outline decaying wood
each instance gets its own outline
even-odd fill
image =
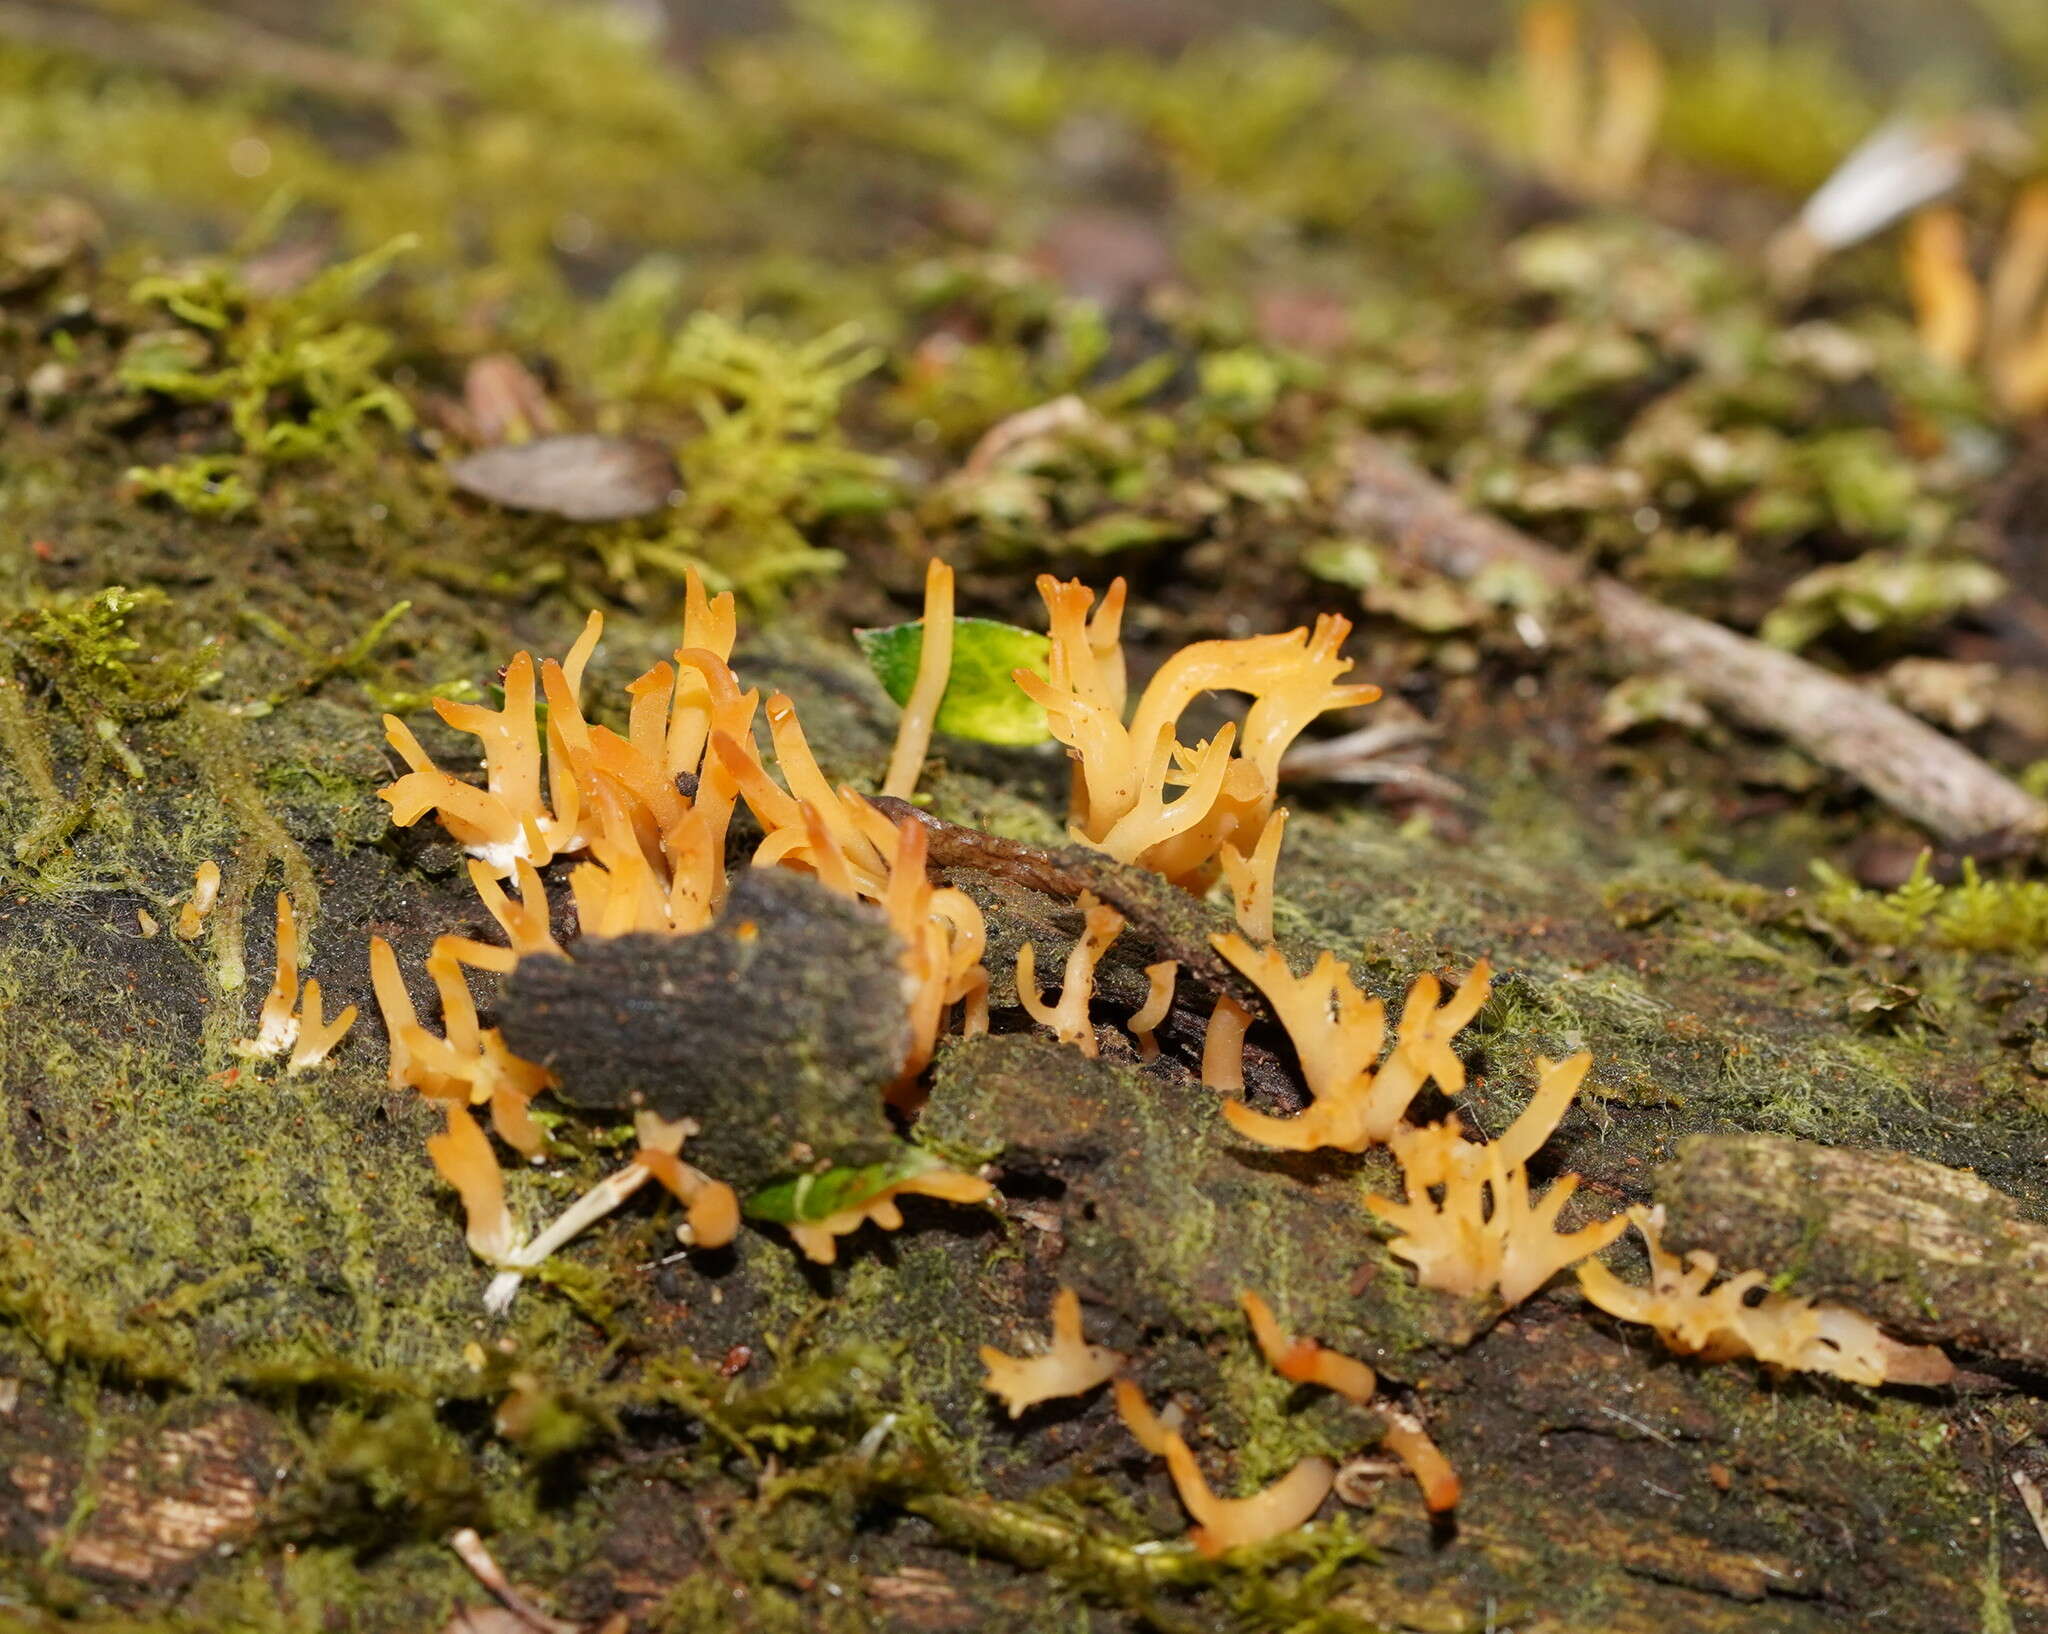
[[[230,1405],[195,1423],[119,1442],[102,1461],[83,1473],[89,1492],[81,1494],[79,1465],[51,1452],[34,1452],[14,1459],[0,1484],[0,1498],[19,1505],[44,1541],[58,1550],[67,1566],[88,1577],[160,1589],[182,1584],[210,1559],[248,1541],[257,1532],[265,1505],[279,1477],[283,1443],[269,1419],[252,1409]],[[66,1521],[77,1513],[82,1496],[91,1504],[85,1523],[67,1532]]]
[[[1792,1278],[1794,1292],[1850,1304],[1904,1337],[1953,1345],[1980,1357],[2035,1370],[2048,1368],[2048,1228],[2022,1218],[2015,1203],[1974,1175],[1900,1153],[1829,1147],[1780,1137],[1734,1134],[1690,1137],[1659,1181],[1656,1193],[1667,1209],[1666,1245],[1678,1250],[1709,1249],[1729,1268],[1758,1268]]]
[[[1182,976],[1211,993],[1226,993],[1262,1020],[1272,1016],[1263,994],[1214,951],[1209,936],[1231,928],[1231,921],[1160,876],[1079,845],[1050,850],[946,821],[904,800],[871,796],[869,802],[895,822],[910,816],[927,830],[928,864],[934,874],[964,884],[953,875],[965,871],[1071,903],[1086,891],[1124,914],[1133,939],[1153,948],[1153,956],[1178,960]]]
[[[1385,536],[1425,565],[1460,581],[1498,564],[1514,564],[1555,589],[1584,592],[1608,650],[1631,669],[1675,672],[1702,698],[1750,727],[1782,735],[1817,760],[1850,776],[1888,805],[1950,844],[2021,849],[2048,830],[2048,808],[1962,746],[1881,697],[1795,656],[1703,619],[1663,606],[1605,575],[1588,574],[1573,559],[1502,522],[1473,510],[1400,454],[1381,443],[1365,439],[1356,445],[1343,510],[1350,525]]]

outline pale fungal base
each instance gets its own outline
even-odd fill
[[[1052,1342],[1042,1353],[1017,1359],[991,1346],[980,1346],[979,1355],[987,1371],[983,1387],[1002,1399],[1012,1420],[1044,1401],[1083,1394],[1112,1379],[1128,1359],[1120,1352],[1085,1342],[1080,1302],[1073,1288],[1060,1287],[1051,1306]]]

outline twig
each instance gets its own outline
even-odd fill
[[[210,80],[241,74],[294,89],[344,100],[380,105],[449,99],[449,86],[428,73],[333,51],[260,28],[241,18],[206,25],[117,15],[90,5],[36,5],[17,0],[0,0],[0,37],[82,55],[121,66],[179,73]]]
[[[516,1618],[538,1634],[581,1634],[582,1625],[550,1617],[538,1610],[514,1588],[474,1529],[462,1527],[449,1538],[450,1545],[483,1588],[495,1597]]]
[[[1873,693],[1800,659],[1719,625],[1660,605],[1606,576],[1587,574],[1567,556],[1498,520],[1477,512],[1388,446],[1366,439],[1355,447],[1344,507],[1348,524],[1382,533],[1435,571],[1462,581],[1499,562],[1516,564],[1554,588],[1584,590],[1608,650],[1629,667],[1676,672],[1701,697],[1753,728],[1782,735],[1819,761],[1845,773],[1889,806],[1950,844],[2023,850],[2048,829],[2048,808],[1956,742]]]

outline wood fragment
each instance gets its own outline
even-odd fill
[[[1983,851],[2025,850],[2048,829],[2048,807],[1956,742],[1876,694],[1799,658],[1714,623],[1668,608],[1603,575],[1588,574],[1573,559],[1494,518],[1474,510],[1392,448],[1369,438],[1355,444],[1343,513],[1348,525],[1378,533],[1427,566],[1459,581],[1499,564],[1517,565],[1554,589],[1584,592],[1609,652],[1631,669],[1678,673],[1700,697],[1754,729],[1780,734],[1817,760],[1853,778],[1878,799],[1948,843]]]

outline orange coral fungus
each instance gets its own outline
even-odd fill
[[[1311,1518],[1330,1491],[1337,1471],[1329,1459],[1304,1457],[1284,1476],[1257,1494],[1239,1500],[1216,1497],[1184,1439],[1160,1420],[1133,1382],[1119,1377],[1114,1384],[1118,1412],[1133,1435],[1148,1452],[1164,1457],[1182,1503],[1196,1523],[1188,1537],[1201,1554],[1211,1559],[1233,1548],[1259,1544],[1292,1530]]]
[[[195,940],[201,933],[205,919],[216,903],[221,887],[222,874],[217,863],[207,860],[196,867],[192,892],[181,909],[173,928],[175,935],[183,940]]]
[[[1619,1319],[1652,1327],[1670,1350],[1712,1361],[1748,1355],[1776,1368],[1826,1373],[1858,1384],[1942,1384],[1953,1376],[1953,1366],[1938,1348],[1905,1345],[1888,1337],[1871,1320],[1844,1307],[1775,1292],[1763,1292],[1766,1274],[1755,1270],[1736,1274],[1709,1289],[1720,1269],[1716,1255],[1700,1250],[1681,1258],[1662,1248],[1663,1209],[1630,1209],[1628,1217],[1644,1240],[1652,1270],[1648,1287],[1628,1285],[1597,1261],[1584,1264],[1577,1271],[1583,1293],[1594,1305]]]
[[[1377,1376],[1369,1365],[1330,1349],[1309,1337],[1292,1338],[1280,1327],[1267,1303],[1253,1291],[1242,1291],[1239,1297],[1262,1353],[1277,1373],[1293,1382],[1318,1384],[1362,1405],[1371,1401],[1377,1388]]]
[[[1084,932],[1071,949],[1065,967],[1060,997],[1057,1004],[1047,1005],[1038,989],[1034,945],[1027,941],[1018,950],[1015,976],[1019,1001],[1035,1021],[1052,1029],[1061,1042],[1076,1045],[1086,1057],[1097,1056],[1098,1044],[1089,1012],[1097,963],[1122,930],[1125,920],[1118,910],[1098,902],[1091,893],[1083,892],[1076,903],[1084,918]]]
[[[742,690],[728,663],[736,632],[731,596],[709,598],[690,576],[682,646],[627,686],[628,724],[624,735],[584,718],[579,687],[602,625],[594,615],[566,661],[539,666],[522,653],[504,670],[504,705],[496,711],[436,701],[444,722],[481,740],[487,777],[481,788],[439,771],[400,722],[386,721],[389,738],[411,769],[382,793],[402,825],[435,811],[447,832],[474,854],[469,877],[506,941],[501,946],[449,935],[436,941],[426,964],[440,999],[445,1037],[421,1025],[388,944],[372,941],[372,977],[391,1040],[390,1081],[463,1106],[489,1102],[495,1131],[522,1154],[538,1155],[544,1140],[527,1103],[554,1079],[481,1025],[461,967],[510,973],[524,957],[577,957],[555,939],[541,866],[569,854],[582,856],[567,878],[582,938],[693,934],[710,925],[726,895],[725,855],[731,816],[743,800],[765,832],[753,862],[808,871],[838,893],[875,902],[900,938],[907,1044],[890,1100],[908,1111],[952,1006],[964,1006],[967,1032],[987,1028],[986,930],[979,908],[963,892],[930,883],[925,829],[912,819],[896,825],[851,788],[833,786],[815,761],[790,699]],[[501,1310],[525,1270],[653,1177],[685,1202],[696,1242],[726,1241],[737,1227],[737,1201],[729,1189],[645,1140],[639,1158],[592,1190],[540,1236],[507,1255],[486,1302]],[[789,1228],[811,1258],[830,1262],[836,1238],[870,1221],[892,1229],[901,1222],[894,1198],[916,1194],[974,1203],[989,1195],[989,1183],[933,1167],[897,1174],[842,1206],[834,1198]],[[927,615],[935,628],[948,617],[949,575],[936,573]],[[772,774],[755,747],[755,713],[764,713],[776,769]],[[931,650],[943,683],[943,641]]]
[[[1205,1032],[1201,1069],[1202,1082],[1209,1087],[1233,1095],[1243,1092],[1243,1045],[1252,1017],[1252,1013],[1226,994],[1218,994]]]
[[[925,828],[909,817],[899,823],[882,904],[903,946],[904,989],[910,1012],[910,1042],[892,1099],[906,1105],[905,1090],[930,1061],[949,1005],[965,1003],[964,1031],[971,1035],[987,1030],[989,977],[981,961],[986,942],[985,922],[978,906],[961,889],[931,887],[926,871],[929,841]]]
[[[1051,641],[1047,677],[1016,671],[1018,685],[1046,710],[1051,731],[1075,760],[1070,828],[1077,839],[1192,888],[1207,888],[1226,843],[1245,856],[1253,853],[1273,810],[1281,757],[1303,729],[1326,710],[1371,702],[1380,695],[1376,686],[1335,684],[1351,665],[1337,653],[1351,626],[1342,617],[1324,616],[1310,631],[1192,644],[1168,659],[1146,687],[1126,726],[1124,662],[1117,639],[1125,586],[1119,578],[1097,609],[1091,592],[1078,582],[1060,583],[1048,575],[1037,582],[1049,614]],[[1253,697],[1241,730],[1228,724],[1211,740],[1189,747],[1175,736],[1180,716],[1199,694],[1213,690],[1238,691]],[[1169,800],[1169,784],[1185,791]]]
[[[467,1241],[473,1253],[490,1264],[500,1264],[513,1257],[520,1245],[520,1236],[506,1203],[503,1178],[488,1138],[460,1101],[445,1103],[446,1127],[443,1133],[427,1138],[428,1153],[437,1171],[460,1195],[467,1223]]]
[[[380,937],[372,939],[370,961],[373,985],[390,1041],[388,1080],[393,1088],[413,1087],[430,1098],[491,1105],[496,1132],[525,1156],[538,1155],[543,1138],[526,1111],[530,1100],[553,1081],[547,1070],[512,1053],[497,1028],[483,1030],[450,938],[438,940],[426,964],[440,1000],[445,1036],[437,1038],[420,1023],[389,943]]]
[[[1149,992],[1143,1006],[1128,1019],[1127,1027],[1139,1044],[1141,1060],[1148,1061],[1156,1059],[1160,1052],[1155,1033],[1170,1011],[1179,969],[1178,960],[1164,960],[1145,967]]]
[[[1072,1288],[1060,1287],[1051,1306],[1052,1342],[1047,1351],[1017,1359],[991,1346],[980,1346],[979,1357],[988,1370],[983,1387],[1002,1398],[1013,1420],[1029,1408],[1050,1399],[1084,1394],[1113,1377],[1127,1359],[1121,1352],[1085,1342],[1079,1297]]]
[[[447,725],[480,739],[487,774],[482,789],[439,769],[403,722],[385,717],[386,737],[410,769],[381,793],[401,827],[435,811],[448,833],[501,878],[512,874],[521,860],[539,867],[558,857],[610,845],[615,858],[631,839],[652,864],[680,849],[700,851],[702,836],[675,832],[701,807],[720,846],[734,790],[723,778],[707,778],[706,748],[715,732],[743,739],[757,704],[756,694],[740,694],[727,666],[736,625],[730,593],[710,599],[693,573],[688,582],[683,645],[627,687],[631,703],[627,735],[587,723],[580,702],[581,678],[602,631],[602,616],[593,612],[565,661],[546,660],[537,673],[530,653],[519,652],[503,671],[504,704],[497,710],[437,698],[434,708]],[[676,779],[686,775],[715,783],[694,801],[678,791]],[[546,702],[545,759],[538,699]]]
[[[1238,1133],[1269,1147],[1301,1151],[1327,1147],[1356,1152],[1390,1139],[1414,1096],[1432,1077],[1447,1094],[1462,1092],[1465,1073],[1450,1041],[1478,1013],[1490,990],[1491,972],[1486,960],[1478,961],[1456,994],[1439,1008],[1440,987],[1434,975],[1423,975],[1411,986],[1397,1041],[1384,1064],[1373,1070],[1385,1038],[1384,1005],[1363,996],[1335,956],[1325,951],[1306,976],[1295,977],[1277,949],[1255,949],[1240,935],[1215,937],[1216,949],[1264,992],[1293,1042],[1314,1104],[1297,1117],[1275,1119],[1238,1102],[1226,1102],[1223,1111]]]
[[[1389,1409],[1381,1444],[1407,1467],[1420,1488],[1426,1508],[1433,1513],[1441,1513],[1456,1507],[1461,1497],[1461,1482],[1455,1470],[1437,1447],[1420,1420],[1411,1414],[1397,1409]]]
[[[1533,1203],[1525,1163],[1555,1127],[1589,1069],[1590,1057],[1582,1053],[1561,1063],[1539,1062],[1539,1091],[1501,1140],[1480,1146],[1463,1140],[1457,1116],[1419,1130],[1403,1126],[1392,1133],[1392,1147],[1403,1168],[1406,1201],[1370,1196],[1366,1206],[1400,1230],[1389,1251],[1414,1265],[1421,1286],[1471,1296],[1495,1290],[1509,1307],[1534,1294],[1552,1275],[1608,1245],[1626,1226],[1621,1215],[1564,1234],[1555,1230],[1559,1214],[1578,1186],[1577,1175],[1563,1176]],[[1431,1199],[1430,1188],[1442,1188],[1442,1202]]]
[[[907,800],[915,791],[951,671],[954,628],[954,576],[951,566],[934,557],[927,568],[919,661],[911,692],[905,706],[881,793]]]
[[[277,901],[276,975],[259,1013],[256,1037],[236,1043],[237,1052],[250,1056],[272,1057],[289,1052],[287,1071],[295,1074],[321,1064],[349,1031],[359,1013],[355,1004],[348,1005],[331,1023],[323,1021],[321,989],[317,979],[308,977],[300,994],[297,923],[287,893],[279,891]]]

